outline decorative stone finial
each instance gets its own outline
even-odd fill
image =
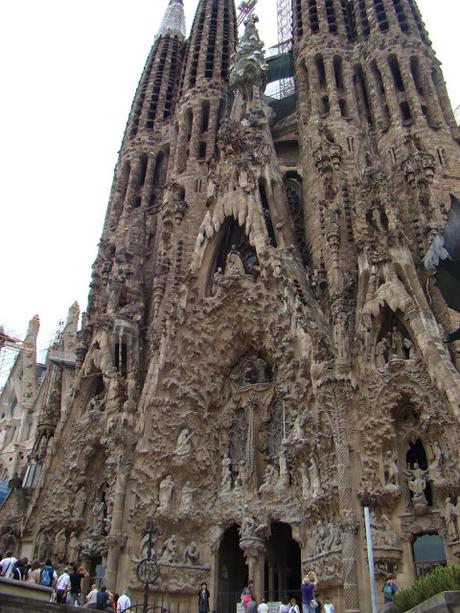
[[[230,72],[230,87],[240,90],[244,94],[248,94],[254,86],[258,86],[262,89],[265,87],[266,75],[268,68],[265,58],[264,45],[260,38],[256,25],[258,17],[252,13],[247,19],[245,23],[245,30],[235,53],[232,58],[233,62]]]
[[[185,38],[186,32],[184,7],[183,0],[170,0],[169,4],[166,10],[162,23],[158,32],[158,36],[170,35],[171,36],[176,36],[182,39]]]

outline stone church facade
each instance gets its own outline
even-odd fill
[[[140,601],[143,588],[134,571],[146,554],[145,530],[151,521],[161,530],[153,547],[160,560],[160,580],[150,589],[183,610],[194,610],[199,582],[207,581],[217,612],[232,612],[244,582],[253,577],[257,594],[273,600],[298,594],[302,574],[313,568],[319,576],[322,599],[332,600],[340,611],[370,611],[363,504],[370,504],[376,576],[380,588],[387,573],[394,573],[400,586],[409,585],[423,568],[416,554],[418,539],[429,535],[443,553],[424,561],[453,563],[460,554],[459,513],[460,386],[458,347],[447,338],[456,321],[423,265],[423,257],[448,218],[452,195],[459,195],[458,131],[445,89],[442,74],[414,0],[293,0],[295,103],[287,113],[263,97],[267,66],[253,16],[238,42],[234,0],[200,0],[189,39],[185,40],[182,0],[171,1],[141,77],[123,139],[98,254],[93,267],[89,302],[75,346],[76,363],[71,386],[47,375],[49,397],[56,402],[43,453],[30,458],[40,469],[34,482],[25,483],[27,502],[18,533],[24,554],[51,555],[61,563],[79,557],[92,567],[103,563],[108,588],[130,590]]]

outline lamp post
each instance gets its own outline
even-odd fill
[[[374,564],[370,518],[370,501],[363,501],[364,519],[366,536],[367,550],[371,597],[371,601],[372,613],[378,613],[375,580]]]
[[[148,607],[148,599],[149,585],[155,583],[159,576],[159,563],[156,555],[154,555],[152,547],[155,539],[159,532],[158,528],[152,524],[149,524],[146,532],[147,542],[147,557],[140,561],[136,569],[137,578],[144,584],[144,592],[143,613],[147,613]]]

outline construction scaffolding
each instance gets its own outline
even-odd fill
[[[21,351],[23,347],[23,343],[16,333],[5,331],[4,327],[0,325],[0,390],[2,389],[7,379],[19,351]]]

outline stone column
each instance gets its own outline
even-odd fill
[[[107,567],[106,570],[106,584],[109,590],[114,590],[116,587],[117,575],[119,559],[123,541],[122,528],[128,476],[129,465],[121,466],[119,467],[115,489],[110,532],[108,539]]]
[[[263,540],[255,536],[243,537],[240,541],[240,547],[243,551],[247,567],[248,567],[248,579],[254,581],[254,588],[256,596],[259,598],[265,593],[264,576],[265,554],[265,546]]]
[[[272,563],[270,561],[268,568],[268,597],[269,601],[274,601],[274,568]]]
[[[333,425],[337,467],[339,507],[341,523],[341,539],[342,555],[344,612],[349,613],[356,613],[360,612],[359,599],[359,592],[357,570],[356,532],[358,527],[358,523],[353,511],[352,482],[350,458],[344,412],[344,402],[348,389],[348,384],[336,380],[335,383],[328,383],[322,386],[320,390],[324,404],[328,409]],[[336,393],[335,388],[339,390],[340,397]]]

